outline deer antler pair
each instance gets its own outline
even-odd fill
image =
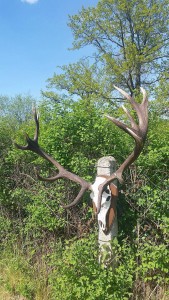
[[[123,108],[129,119],[131,124],[131,128],[120,121],[109,116],[105,116],[116,125],[127,133],[134,138],[135,142],[135,146],[134,150],[122,164],[115,173],[114,173],[104,181],[104,183],[99,186],[99,191],[97,213],[101,212],[100,211],[102,194],[106,186],[115,179],[117,179],[121,182],[123,173],[126,169],[131,164],[137,159],[143,148],[146,137],[148,125],[148,99],[145,90],[141,87],[141,91],[143,95],[143,100],[141,104],[137,103],[134,99],[120,88],[115,87],[118,91],[128,99],[131,105],[137,114],[139,123],[137,124],[127,109],[124,106]],[[81,188],[77,196],[72,203],[69,204],[63,207],[68,208],[73,206],[77,204],[81,199],[86,190],[92,190],[91,183],[88,182],[75,174],[68,171],[61,166],[56,160],[41,149],[38,143],[39,127],[39,120],[38,115],[35,108],[34,111],[34,116],[36,127],[35,132],[34,139],[30,139],[26,133],[27,146],[22,146],[15,143],[15,145],[18,149],[25,150],[29,150],[36,153],[45,159],[53,164],[59,171],[57,175],[53,177],[49,178],[42,178],[38,173],[37,175],[39,180],[47,181],[52,182],[60,178],[66,178],[77,183],[81,185]]]

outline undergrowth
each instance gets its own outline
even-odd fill
[[[2,252],[0,260],[0,299],[5,300],[70,300],[76,300],[80,299],[89,300],[125,300],[129,299],[134,300],[136,299],[141,300],[169,300],[169,295],[168,287],[169,279],[168,274],[169,256],[167,256],[167,249],[164,245],[159,247],[151,245],[142,246],[138,249],[130,244],[127,240],[123,240],[122,243],[114,242],[112,248],[118,263],[116,268],[112,267],[106,268],[98,263],[98,254],[97,237],[93,234],[80,239],[73,239],[62,243],[61,241],[53,242],[48,246],[48,251],[38,248],[36,252],[32,250],[30,244],[21,249],[7,247]]]

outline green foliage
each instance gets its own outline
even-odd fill
[[[115,249],[119,263],[116,270],[104,269],[97,264],[97,245],[95,236],[67,242],[73,236],[84,236],[86,232],[94,230],[88,228],[88,223],[91,219],[91,211],[88,193],[83,200],[86,204],[67,212],[61,208],[61,204],[71,202],[77,194],[79,187],[69,182],[62,180],[52,184],[44,183],[38,183],[33,169],[34,165],[40,170],[43,177],[55,174],[56,170],[45,161],[31,153],[19,151],[11,147],[11,137],[16,136],[15,127],[12,129],[6,126],[6,119],[0,117],[4,125],[2,135],[1,186],[0,200],[1,210],[1,240],[4,246],[8,244],[18,243],[35,257],[42,248],[43,242],[49,250],[52,242],[61,238],[66,245],[52,250],[52,254],[44,259],[50,259],[49,264],[54,270],[49,276],[53,298],[78,299],[93,299],[93,293],[99,299],[127,299],[136,291],[133,287],[139,280],[153,286],[157,284],[162,285],[162,279],[167,284],[167,262],[168,224],[169,220],[168,211],[167,177],[168,161],[168,120],[155,114],[152,109],[150,116],[150,123],[148,136],[149,140],[144,152],[137,162],[136,168],[126,175],[127,186],[125,196],[120,198],[118,206],[119,226],[119,243]],[[40,124],[41,134],[39,142],[42,147],[68,169],[91,181],[95,178],[95,165],[98,159],[105,155],[114,155],[120,164],[130,152],[133,146],[129,137],[121,132],[105,118],[103,114],[121,115],[121,110],[111,112],[111,108],[106,104],[101,108],[89,98],[82,100],[74,101],[66,99],[59,103],[54,103],[45,102],[40,105]],[[29,135],[33,136],[35,126],[33,121],[28,118],[24,123],[20,123],[17,133],[17,142],[23,144],[23,130],[27,131]],[[26,277],[23,286],[27,285],[29,281],[27,275],[22,275]],[[26,287],[18,287],[18,290],[26,290]]]
[[[60,67],[60,74],[54,73],[53,77],[48,79],[48,91],[43,92],[44,96],[56,102],[60,102],[60,97],[55,93],[53,89],[56,89],[62,93],[67,93],[67,91],[69,95],[75,95],[83,99],[94,100],[96,103],[104,105],[105,101],[112,102],[111,92],[113,87],[112,83],[107,73],[103,72],[102,66],[95,64],[90,65],[87,59],[82,59],[76,63],[67,65]]]
[[[11,136],[16,136],[15,129],[11,132],[5,126],[5,121],[2,117],[7,134],[3,133],[1,178],[3,178],[0,195],[1,215],[0,222],[2,249],[6,249],[8,244],[12,245],[16,244],[24,250],[17,258],[14,250],[6,269],[6,258],[2,258],[3,273],[1,281],[3,286],[9,293],[22,295],[28,299],[34,299],[36,294],[40,293],[37,299],[43,299],[40,289],[49,299],[131,299],[139,295],[143,299],[147,297],[145,293],[147,285],[150,290],[148,298],[157,285],[162,289],[164,296],[168,280],[168,230],[169,226],[167,182],[168,154],[167,119],[161,118],[152,111],[148,136],[149,140],[144,152],[137,162],[136,167],[126,174],[126,186],[125,197],[120,196],[118,207],[119,231],[119,242],[112,246],[118,263],[115,269],[111,268],[105,269],[98,262],[98,248],[96,236],[92,234],[94,229],[88,225],[92,218],[88,193],[83,199],[84,203],[67,212],[61,208],[61,204],[71,202],[77,194],[79,187],[69,182],[61,180],[53,184],[43,183],[38,183],[33,169],[34,165],[39,169],[42,176],[48,176],[56,173],[52,166],[34,154],[12,149]],[[100,117],[101,113],[117,114],[121,115],[121,110],[112,112],[108,104],[100,108],[89,98],[85,101],[73,101],[66,99],[60,103],[51,103],[45,102],[39,107],[41,136],[39,142],[42,147],[68,169],[91,181],[95,178],[95,163],[101,156],[113,154],[120,163],[127,156],[133,146],[128,136],[122,133],[104,117]],[[24,123],[20,124],[17,133],[17,143],[25,144],[22,137],[24,129],[33,137],[35,123],[29,119]],[[43,259],[46,268],[51,271],[44,272],[40,262],[34,263],[37,259]],[[42,269],[40,278],[35,275]],[[39,286],[35,278],[39,278]],[[83,237],[77,240],[76,236]],[[90,235],[85,234],[90,231]]]
[[[138,250],[137,254],[141,261],[141,263],[138,268],[138,272],[140,273],[141,278],[143,278],[145,282],[155,282],[158,284],[164,284],[164,283],[168,284],[169,282],[168,272],[169,258],[169,251],[167,246],[163,244],[159,245],[156,245],[152,243],[145,243],[140,246],[139,252]]]
[[[38,239],[45,235],[45,233],[50,234],[50,233],[61,234],[61,233],[65,226],[66,221],[64,216],[63,209],[60,205],[59,196],[59,192],[53,188],[52,192],[51,189],[46,191],[44,189],[42,186],[39,186],[39,193],[32,193],[31,198],[31,202],[27,203],[26,210],[27,215],[24,219],[25,226],[24,229],[24,233],[28,236],[34,239]]]
[[[0,280],[3,287],[13,297],[21,296],[27,299],[63,300],[84,299],[90,300],[129,299],[164,299],[168,284],[168,275],[169,255],[168,251],[169,235],[168,193],[169,141],[168,104],[168,65],[166,59],[168,44],[168,1],[128,1],[100,0],[95,8],[82,9],[79,14],[70,17],[69,25],[74,35],[74,49],[89,45],[95,46],[96,52],[90,60],[84,59],[76,63],[61,67],[61,72],[48,80],[48,91],[43,94],[48,100],[39,104],[40,118],[40,133],[39,144],[62,165],[67,169],[92,182],[95,177],[97,160],[102,156],[113,155],[120,165],[133,149],[133,141],[105,118],[106,114],[126,120],[119,106],[123,100],[116,94],[112,95],[114,83],[141,97],[136,90],[142,85],[152,92],[154,82],[156,82],[153,97],[149,106],[149,131],[144,151],[135,164],[125,174],[126,185],[118,200],[118,214],[119,232],[118,243],[114,242],[112,246],[117,264],[116,268],[111,267],[106,269],[98,263],[98,247],[95,232],[96,222],[92,219],[91,202],[87,193],[80,204],[72,209],[66,211],[60,206],[74,201],[80,187],[70,181],[60,180],[52,184],[36,181],[35,166],[43,177],[54,176],[57,171],[46,161],[31,152],[15,150],[13,146],[13,139],[24,146],[24,131],[32,138],[34,134],[35,125],[31,115],[31,106],[35,101],[30,97],[18,96],[14,98],[0,97],[0,222],[2,256],[0,260]],[[58,91],[65,94],[59,95]]]
[[[10,219],[6,217],[2,214],[1,213],[0,220],[0,231],[1,241],[4,241],[9,239],[9,234],[12,230],[11,227],[12,229],[12,224],[10,223],[12,223]]]
[[[168,48],[169,44],[168,25],[168,14],[169,0],[157,1],[149,1],[151,0],[141,1],[134,0],[130,1],[124,0],[119,1],[111,0],[100,0],[95,7],[82,8],[78,14],[69,17],[69,27],[71,28],[74,38],[73,45],[73,49],[78,49],[89,45],[95,53],[89,58],[82,58],[79,62],[65,66],[62,66],[60,74],[55,73],[53,77],[48,80],[48,84],[49,91],[43,94],[55,101],[59,101],[57,96],[54,90],[60,90],[64,93],[71,95],[77,95],[82,98],[92,96],[97,102],[107,101],[115,103],[115,99],[116,95],[111,95],[114,89],[113,84],[129,90],[131,94],[136,91],[142,86],[151,92],[157,85],[157,81],[161,84],[160,79],[164,77],[168,80]]]
[[[44,118],[43,110],[41,113],[42,122],[41,120],[43,136],[41,136],[41,144],[50,153],[62,164],[69,169],[76,173],[80,172],[79,176],[88,176],[91,180],[90,176],[93,175],[94,170],[93,168],[98,158],[104,155],[110,155],[112,152],[112,147],[117,147],[119,153],[122,146],[119,139],[118,143],[119,147],[117,145],[117,140],[118,130],[102,115],[107,112],[108,108],[102,107],[102,111],[93,104],[93,102],[80,100],[76,102],[67,103],[67,101],[63,101],[62,104],[54,104],[52,112],[49,111],[47,116],[48,120],[46,122],[46,113]],[[48,110],[47,105],[43,109]],[[121,138],[125,139],[124,134]]]
[[[98,252],[97,248],[96,237],[91,235],[88,237],[71,243],[67,243],[62,251],[62,255],[58,260],[58,255],[53,254],[51,258],[51,265],[55,268],[50,277],[50,282],[53,287],[51,299],[60,299],[64,298],[66,300],[80,299],[93,300],[97,299],[101,300],[114,299],[128,299],[130,295],[130,290],[132,286],[133,278],[133,268],[135,264],[133,258],[131,250],[124,244],[121,248],[119,244],[113,246],[115,254],[120,262],[119,266],[115,270],[111,268],[106,269],[98,264],[97,259]],[[63,260],[65,264],[61,264]]]
[[[0,96],[0,116],[8,120],[9,123],[8,124],[9,127],[16,126],[28,120],[30,117],[32,106],[35,105],[35,99],[34,99],[29,95],[25,96],[21,95],[18,95],[14,97],[2,96]]]
[[[58,252],[54,253],[50,256],[50,265],[55,268],[49,277],[49,281],[52,287],[51,299],[59,299],[64,298],[65,300],[82,299],[93,300],[97,299],[101,300],[114,299],[133,299],[134,294],[138,294],[134,287],[135,282],[144,282],[148,285],[153,286],[154,282],[159,285],[168,283],[168,251],[167,246],[163,245],[158,246],[153,244],[140,241],[139,248],[138,245],[131,246],[127,240],[123,240],[121,245],[116,242],[112,244],[112,249],[116,262],[116,267],[105,268],[97,263],[98,255],[98,248],[95,235],[80,240],[70,241],[66,244],[64,248],[59,248],[59,257]]]

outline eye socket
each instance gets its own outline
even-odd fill
[[[103,191],[106,192],[108,195],[110,192],[108,188],[107,188]]]
[[[110,197],[111,198],[109,195],[106,199],[106,201],[110,201]]]

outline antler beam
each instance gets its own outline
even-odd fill
[[[137,124],[127,109],[123,106],[123,110],[127,115],[130,121],[131,125],[131,127],[130,127],[126,125],[122,122],[112,117],[108,116],[106,116],[107,118],[124,131],[132,137],[135,141],[135,146],[134,150],[121,165],[118,170],[107,179],[99,187],[98,205],[97,209],[97,213],[101,212],[100,211],[102,194],[106,186],[115,179],[117,179],[121,182],[123,182],[122,175],[125,170],[137,159],[141,152],[143,148],[146,138],[148,127],[148,100],[146,92],[143,88],[140,88],[143,95],[143,99],[141,104],[135,102],[134,98],[129,95],[124,91],[118,87],[114,86],[124,97],[128,99],[131,105],[135,111],[137,115],[139,123]]]
[[[77,183],[81,185],[81,188],[77,196],[72,203],[71,203],[62,207],[67,208],[69,208],[77,204],[81,199],[86,190],[91,189],[91,183],[88,182],[82,178],[73,173],[70,172],[63,168],[53,157],[49,155],[41,149],[38,143],[39,129],[39,117],[35,109],[34,108],[33,112],[36,126],[35,132],[34,139],[30,139],[30,138],[26,133],[25,135],[27,143],[27,145],[25,146],[18,145],[17,143],[14,143],[17,148],[23,150],[29,150],[39,155],[45,159],[53,164],[59,171],[59,172],[56,176],[49,178],[45,178],[41,177],[37,172],[37,175],[38,179],[44,181],[52,182],[60,178],[66,178]]]

